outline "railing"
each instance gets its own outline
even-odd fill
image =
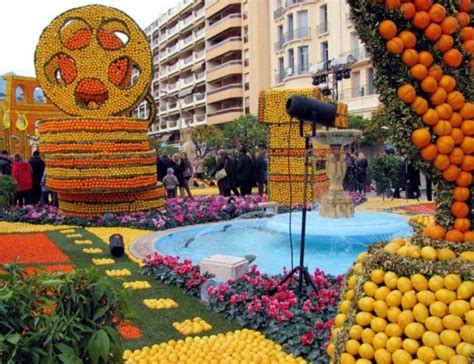
[[[283,81],[285,77],[285,72],[284,71],[277,73],[275,76],[275,83],[279,83],[283,82]]]
[[[155,55],[153,58],[153,63],[158,63],[160,58],[159,55]]]
[[[229,19],[238,18],[240,19],[241,18],[241,14],[230,14],[222,18],[216,22],[210,25],[209,25],[208,29],[211,29],[216,26]]]
[[[181,119],[182,123],[180,124],[184,125],[183,124],[187,126],[191,126],[189,125],[193,124],[193,117],[186,117],[188,118],[183,118]]]
[[[231,65],[242,65],[242,61],[240,60],[233,60],[226,62],[216,66],[212,67],[208,69],[208,73]]]
[[[365,97],[367,96],[376,95],[376,91],[374,85],[370,83],[369,84],[356,86],[351,88],[344,89],[339,91],[339,99],[341,100],[345,100],[355,98]]]
[[[194,99],[196,103],[203,101],[205,101],[206,97],[206,96],[205,92],[201,92],[203,93],[195,93],[194,95]]]
[[[186,96],[186,97],[182,99],[182,102],[183,106],[188,106],[193,104],[194,100],[194,99],[193,95],[190,95]]]
[[[193,33],[191,33],[191,34],[187,36],[187,37],[182,40],[183,46],[184,46],[192,42],[193,40]]]
[[[172,28],[168,29],[168,36],[171,36],[175,34],[180,28],[180,24],[179,22]]]
[[[275,52],[279,51],[283,49],[283,43],[284,45],[283,39],[284,38],[280,39],[276,42],[275,43],[274,48],[275,46]]]
[[[191,55],[181,60],[182,66],[183,67],[192,63],[193,61],[193,56],[191,53]]]
[[[202,72],[195,73],[195,78],[196,82],[197,82],[204,79],[205,77],[205,71],[200,71]]]
[[[323,22],[319,24],[317,28],[318,34],[321,34],[328,33],[329,29],[329,22]]]
[[[309,63],[303,66],[302,65],[298,65],[298,75],[300,75],[309,74],[310,72],[310,68]]]
[[[282,44],[283,44],[287,42],[292,41],[294,38],[294,33],[293,29],[290,29],[290,30],[283,34],[282,39],[281,38]]]
[[[340,54],[340,57],[347,57],[350,55],[354,57],[357,61],[360,61],[369,58],[369,54],[367,50],[363,45],[362,47],[356,48],[350,51]]]
[[[178,120],[168,120],[167,125],[168,123],[168,128],[176,128],[178,125]]]
[[[167,74],[167,68],[165,67],[164,66],[160,72],[160,78],[165,77]]]
[[[295,39],[299,39],[306,38],[310,37],[311,32],[311,28],[309,27],[304,27],[300,28],[297,28],[295,31]]]
[[[176,64],[170,65],[169,65],[167,69],[169,74],[170,73],[171,73],[178,69],[178,62],[174,63]]]
[[[201,9],[196,12],[195,12],[194,16],[196,17],[194,18],[199,18],[205,14],[205,10],[206,9],[202,8]]]
[[[164,41],[167,37],[167,33],[165,33],[167,32],[163,33],[159,36],[158,40],[160,43]]]
[[[176,52],[177,50],[178,52],[178,43],[175,43],[173,46],[169,47],[167,52],[168,54],[169,55],[170,55]]]
[[[192,14],[186,18],[182,21],[182,24],[183,28],[187,26],[188,25],[193,22],[194,18],[194,15]]]
[[[152,43],[152,47],[158,46],[159,43],[159,39],[153,39]]]
[[[159,109],[161,113],[162,112],[166,112],[167,108],[166,104],[162,105],[161,105]]]
[[[182,79],[182,81],[184,84],[185,85],[189,85],[189,84],[193,83],[194,80],[193,76],[189,76],[189,77]]]
[[[230,107],[217,110],[213,111],[208,113],[208,116],[213,116],[222,114],[230,112],[243,112],[243,107],[241,106],[232,106],[234,107]]]
[[[282,7],[280,7],[275,10],[274,11],[274,20],[275,20],[282,17],[283,16],[284,8]]]
[[[168,103],[168,109],[169,111],[172,110],[176,109],[178,106],[177,102],[175,101]]]
[[[194,53],[194,57],[195,61],[196,61],[204,57],[205,50],[203,49]]]
[[[176,83],[168,84],[168,89],[169,91],[173,91],[173,90],[177,89],[178,85],[178,82],[174,82]]]
[[[206,121],[206,117],[205,114],[194,114],[193,119],[194,117],[194,122],[197,123],[204,123]]]
[[[216,44],[209,46],[208,51],[215,49],[229,42],[237,41],[241,42],[242,40],[242,38],[237,36],[235,37],[230,37]]]
[[[202,28],[196,32],[195,33],[195,39],[193,40],[197,41],[200,38],[204,36],[205,32],[205,28]]]
[[[287,7],[289,7],[297,4],[300,3],[306,2],[306,0],[286,0],[285,5]]]
[[[210,95],[224,91],[228,89],[237,88],[242,88],[242,83],[234,83],[226,85],[225,85],[207,92],[208,97]]]
[[[160,73],[159,72],[155,72],[153,75],[153,79],[158,79],[160,77]]]

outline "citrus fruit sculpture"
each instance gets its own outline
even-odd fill
[[[381,363],[472,363],[474,354],[474,250],[472,180],[474,144],[473,120],[474,116],[473,47],[474,32],[471,26],[471,0],[415,0],[411,1],[387,0],[349,0],[353,22],[370,53],[377,71],[376,84],[385,107],[387,120],[396,131],[394,137],[403,154],[432,179],[437,186],[436,200],[437,210],[435,221],[426,227],[415,224],[414,238],[399,238],[370,247],[368,252],[360,255],[347,276],[346,287],[340,306],[328,351],[334,363],[376,362]]]
[[[96,5],[92,5],[69,10],[55,18],[42,32],[35,54],[35,66],[38,80],[48,98],[58,107],[72,117],[61,119],[47,119],[40,123],[40,143],[47,167],[47,187],[58,193],[60,208],[66,215],[89,216],[107,213],[132,212],[161,207],[163,203],[163,189],[157,185],[155,151],[150,149],[147,137],[148,121],[129,118],[126,114],[144,99],[150,85],[152,68],[151,52],[145,35],[131,18],[117,9]]]

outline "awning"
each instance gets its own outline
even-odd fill
[[[167,134],[163,134],[161,137],[161,141],[169,141],[170,137],[171,139],[172,134],[170,133],[165,133]]]
[[[194,72],[200,70],[204,64],[204,61],[203,61],[201,62],[200,62],[195,65],[191,68],[191,71]]]
[[[192,91],[193,91],[194,86],[192,85],[183,89],[178,93],[178,97],[182,98],[193,93]]]

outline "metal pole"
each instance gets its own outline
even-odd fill
[[[307,178],[308,172],[309,150],[309,137],[305,135],[305,159],[304,163],[305,167],[304,170],[303,193],[303,198],[302,221],[301,232],[300,255],[300,262],[299,266],[300,268],[299,273],[298,292],[300,297],[302,296],[303,286],[303,278],[305,267],[304,269],[305,240],[306,224],[307,210],[306,206],[307,202]]]

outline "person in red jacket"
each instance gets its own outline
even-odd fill
[[[17,192],[15,197],[15,201],[20,207],[24,205],[29,203],[30,199],[30,193],[33,186],[32,173],[32,169],[31,165],[27,162],[23,161],[20,154],[15,154],[13,163],[12,172],[12,177],[17,183]]]

